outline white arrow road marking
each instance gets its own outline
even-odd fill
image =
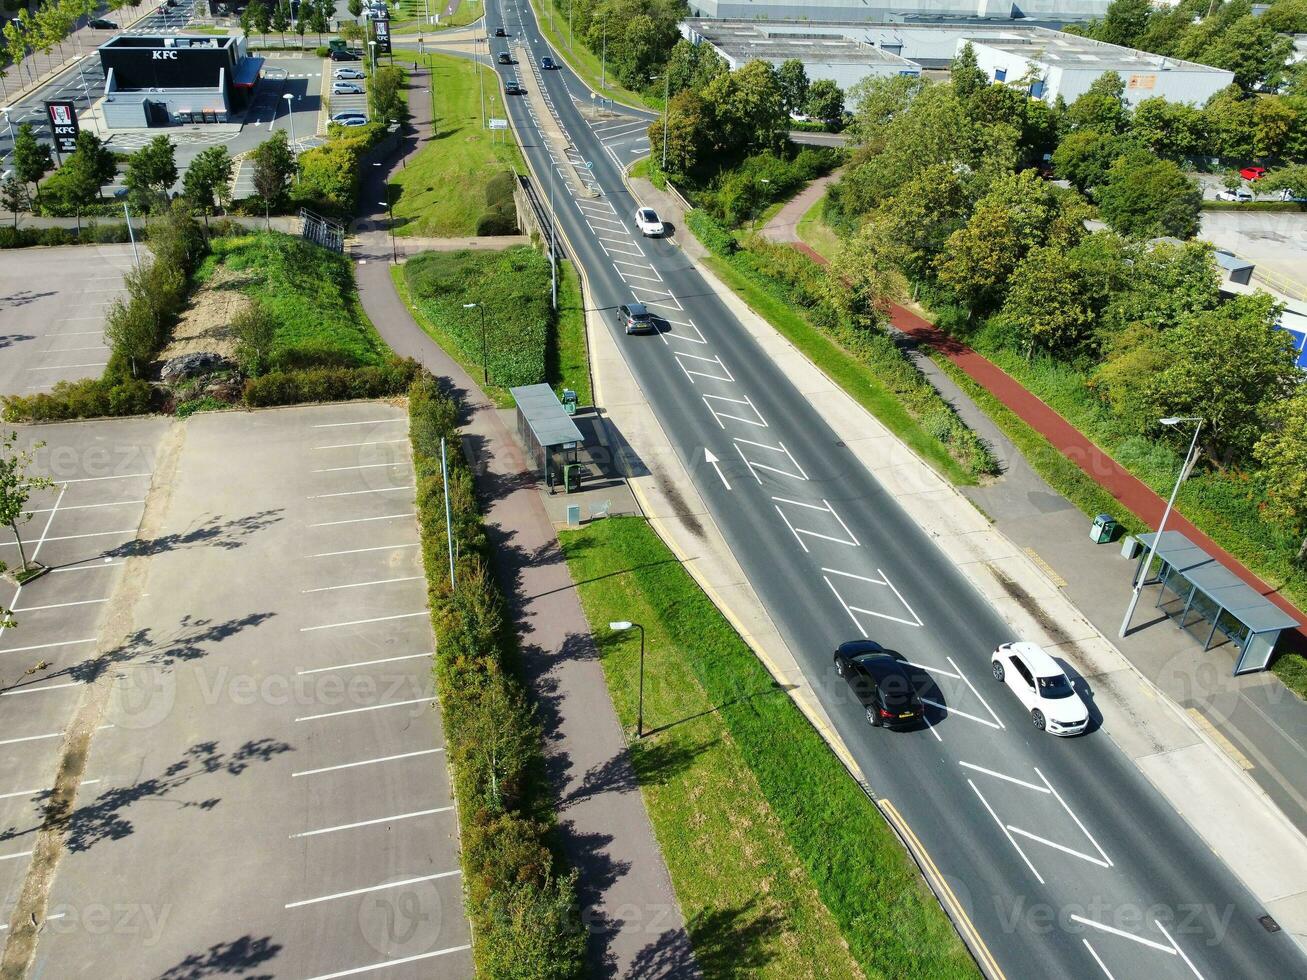
[[[732,490],[731,486],[722,472],[719,465],[720,461],[711,450],[705,448],[705,461],[712,466],[721,480],[727,490]]]

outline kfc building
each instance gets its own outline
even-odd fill
[[[187,124],[235,122],[251,100],[263,59],[246,55],[244,38],[225,36],[136,36],[123,34],[112,38],[98,48],[105,79],[105,89],[102,103],[104,123],[108,129],[158,127]]]

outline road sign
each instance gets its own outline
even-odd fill
[[[382,19],[374,21],[374,33],[376,44],[376,49],[378,54],[386,54],[391,53],[392,49],[391,44],[390,25],[388,19]]]
[[[69,154],[74,152],[79,129],[75,106],[72,101],[49,101],[45,103],[47,116],[56,148],[60,154]]]
[[[492,118],[494,117],[488,119],[488,128],[491,130],[504,130],[508,129],[508,120],[505,118]]]

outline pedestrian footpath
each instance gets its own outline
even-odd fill
[[[465,447],[475,447],[474,470],[500,582],[505,591],[544,728],[546,762],[559,804],[559,837],[566,856],[580,872],[581,920],[589,935],[593,969],[601,976],[630,977],[642,961],[693,962],[688,935],[628,757],[625,737],[609,697],[603,670],[552,523],[540,499],[530,465],[500,413],[466,373],[422,331],[396,293],[391,276],[391,244],[380,205],[386,182],[403,157],[431,138],[430,109],[419,78],[409,88],[413,128],[401,142],[398,153],[378,167],[368,167],[360,225],[370,223],[373,230],[360,231],[352,249],[362,306],[385,341],[400,355],[414,357],[449,384],[466,409]]]

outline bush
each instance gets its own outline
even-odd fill
[[[515,208],[508,209],[496,208],[486,212],[478,219],[475,229],[476,236],[497,236],[518,234],[519,229],[517,224]]]
[[[383,365],[349,368],[318,368],[295,371],[280,371],[249,379],[245,384],[243,396],[246,405],[253,407],[384,397],[402,394],[411,384],[419,369],[418,362],[407,358],[393,358]]]
[[[80,239],[75,228],[15,228],[11,226],[0,226],[0,249],[5,249],[40,246],[57,246],[92,243],[97,244],[120,243],[131,240],[125,222],[102,224],[88,222],[82,229]]]
[[[804,147],[791,155],[764,153],[747,157],[737,167],[718,173],[706,189],[691,194],[696,203],[729,226],[734,227],[759,214],[771,203],[788,197],[808,182],[833,170],[842,158],[842,152],[835,148]]]
[[[149,413],[156,405],[154,390],[146,381],[105,376],[105,378],[58,382],[51,393],[40,393],[28,396],[4,395],[4,420],[11,422],[43,422],[102,417],[119,417]]]
[[[485,189],[486,204],[492,208],[512,202],[517,182],[515,175],[510,171],[502,171],[492,176],[487,182]]]

